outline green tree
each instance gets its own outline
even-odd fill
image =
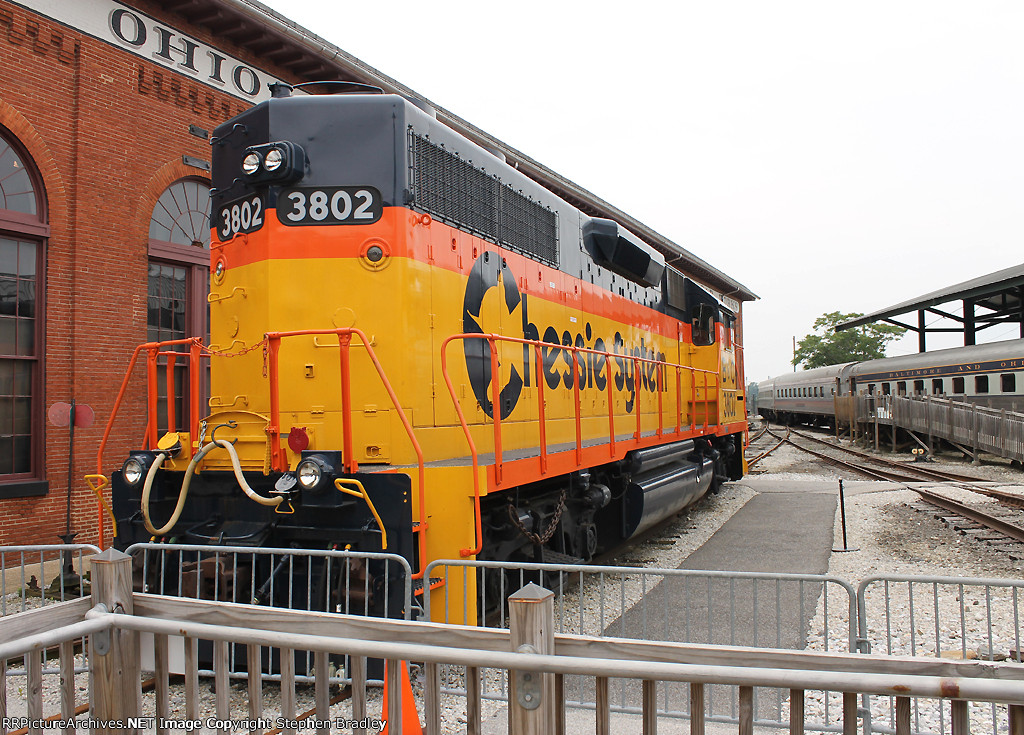
[[[897,339],[905,333],[907,329],[887,324],[872,323],[841,331],[835,331],[835,325],[863,316],[859,313],[843,314],[837,311],[824,314],[813,323],[815,333],[806,336],[798,342],[793,361],[794,365],[802,365],[808,369],[849,362],[870,360],[885,357],[885,348],[888,343]]]

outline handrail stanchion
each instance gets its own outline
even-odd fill
[[[200,420],[200,396],[202,361],[201,341],[197,338],[192,341],[189,348],[190,406],[189,432],[192,441],[198,441],[198,427]]]
[[[661,438],[664,433],[663,408],[663,398],[662,393],[663,387],[662,374],[662,363],[658,361],[655,365],[655,387],[658,397],[658,427],[656,435]]]
[[[479,465],[478,453],[469,428],[447,369],[447,346],[454,339],[464,339],[468,335],[463,334],[452,336],[444,340],[441,346],[442,375],[444,378],[470,449],[473,475],[475,520],[476,545],[474,549],[461,549],[459,554],[463,557],[473,556],[479,553],[482,548],[482,523],[480,502],[481,492],[478,469]]]
[[[166,431],[175,431],[177,427],[176,405],[174,382],[174,372],[177,356],[173,350],[163,353],[167,358],[166,365],[166,390],[167,412],[167,422]]]
[[[152,342],[148,348],[147,363],[147,421],[145,439],[145,448],[152,449],[156,447],[157,439],[158,387],[158,365],[159,345]]]
[[[538,411],[540,462],[541,476],[546,475],[548,458],[546,431],[546,412],[544,390],[543,358],[541,344],[535,344],[536,365],[535,374],[538,396]]]
[[[613,381],[611,377],[610,354],[604,353],[604,361],[607,374],[606,379],[606,384],[608,392],[609,443],[609,455],[613,460],[615,456],[615,447],[616,437],[614,413],[614,394],[612,389]]]
[[[690,431],[697,431],[697,376],[695,367],[690,367]]]
[[[574,379],[573,382],[574,392],[576,448],[576,462],[577,466],[582,465],[582,436],[580,394],[580,386],[579,359],[578,348],[572,348],[572,366]]]
[[[640,370],[640,360],[634,356],[633,360],[634,368],[634,410],[636,417],[636,430],[634,435],[635,441],[640,441],[642,437],[641,415],[640,406],[641,387]]]
[[[268,353],[268,377],[270,393],[270,420],[265,429],[271,443],[271,466],[277,471],[284,471],[281,461],[280,432],[279,426],[280,422],[279,366],[278,361],[282,333],[266,333]]]
[[[115,420],[122,403],[139,358],[144,350],[147,354],[147,373],[146,377],[147,393],[147,422],[142,440],[146,446],[155,446],[155,438],[150,445],[151,438],[156,432],[156,414],[158,377],[157,372],[157,357],[161,345],[185,344],[193,340],[176,340],[162,343],[145,343],[137,346],[133,352],[109,417],[97,451],[97,475],[102,476],[103,456]],[[98,518],[98,544],[102,549],[105,545],[105,512],[102,499],[98,499],[97,504]]]
[[[708,372],[703,370],[704,400],[704,421],[703,428],[706,432],[710,424],[710,407],[708,383]]]
[[[502,480],[502,464],[503,460],[501,428],[501,419],[500,378],[496,344],[494,335],[487,335],[487,342],[491,358],[492,413],[494,434],[494,452],[495,456],[494,473],[496,486],[500,485]]]
[[[342,421],[343,441],[343,467],[350,473],[358,472],[358,464],[354,455],[352,428],[351,395],[351,359],[350,355],[351,339],[351,333],[339,330],[337,335],[339,340],[340,370],[342,405],[343,417]]]
[[[428,525],[425,508],[425,464],[422,450],[411,424],[383,368],[371,346],[370,341],[362,331],[356,328],[351,328],[343,330],[335,330],[339,333],[345,332],[359,336],[361,342],[365,348],[370,359],[403,425],[417,458],[418,472],[420,527],[420,570],[412,576],[415,580],[421,578],[425,569],[426,557],[426,532]],[[481,523],[478,514],[477,523]]]
[[[356,328],[338,328],[334,329],[316,329],[266,333],[268,361],[268,377],[270,385],[271,418],[266,431],[272,438],[272,460],[281,464],[274,469],[284,472],[287,468],[281,456],[279,429],[280,399],[278,384],[278,355],[281,339],[286,337],[333,334],[339,336],[339,349],[343,343],[343,336],[358,336],[379,377],[406,432],[417,458],[419,486],[420,531],[425,531],[427,527],[425,508],[425,464],[422,450],[411,424],[365,333]],[[420,532],[421,568],[425,559],[425,535]],[[414,580],[423,577],[423,568],[413,576]],[[352,467],[358,467],[353,458]],[[442,366],[444,363],[444,356],[442,351]]]
[[[678,365],[675,366],[676,382],[676,434],[682,434],[682,414],[683,410],[682,405],[682,367]]]

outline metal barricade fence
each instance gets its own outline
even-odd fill
[[[101,552],[98,547],[87,544],[55,544],[43,545],[0,546],[0,617],[51,603],[62,602],[88,592],[88,579],[84,570],[83,557]]]
[[[507,628],[505,600],[530,580],[560,592],[555,602],[555,632],[622,638],[761,647],[1000,660],[1024,663],[1024,580],[880,575],[863,580],[857,589],[845,581],[829,576],[747,573],[630,567],[440,560],[428,565],[425,577],[446,581],[454,575],[476,575],[476,606],[486,627]],[[159,544],[134,545],[136,590],[174,594],[185,597],[316,610],[410,618],[415,614],[411,569],[405,560],[394,555],[343,551]],[[0,610],[7,615],[89,594],[88,555],[100,552],[94,545],[0,546]],[[841,730],[842,696],[831,692],[807,692],[804,713],[808,729],[830,732]],[[702,711],[707,721],[736,724],[740,717],[736,687],[708,685]],[[914,700],[911,725],[913,733],[945,733],[951,730],[951,707],[927,700]],[[788,727],[788,703],[782,690],[757,689],[753,722],[764,727]],[[892,698],[865,696],[861,712],[864,732],[895,733],[896,704]],[[658,711],[663,717],[690,718],[690,702],[685,684],[661,683],[658,690]],[[1008,721],[1005,705],[971,705],[970,724],[977,731],[1006,732]],[[566,705],[591,710],[597,705],[592,677],[565,677]],[[611,698],[612,710],[628,714],[641,711],[639,684],[622,680]],[[507,700],[508,688],[505,672],[484,671],[479,688],[484,699]],[[442,679],[445,694],[467,697],[466,669],[448,668]],[[446,600],[444,610],[431,610],[429,597],[424,600],[426,617],[460,618],[469,600]],[[298,681],[308,680],[309,666],[297,660]],[[263,665],[264,678],[277,679],[272,659]],[[331,680],[347,683],[343,667]],[[6,676],[25,675],[25,669],[7,669]],[[232,668],[232,677],[243,678],[242,667]],[[60,676],[58,669],[45,668],[42,673]],[[84,660],[78,660],[74,671],[84,671]]]
[[[429,564],[424,577],[446,581],[454,575],[476,574],[476,607],[481,613],[481,624],[490,627],[507,627],[504,602],[508,595],[531,581],[561,593],[555,601],[555,632],[609,637],[791,649],[815,648],[827,651],[856,651],[856,592],[853,586],[837,578],[825,576],[528,563],[510,563],[464,560],[439,560]],[[705,718],[711,722],[738,723],[739,703],[737,687],[709,685],[704,701]],[[756,725],[789,727],[785,692],[777,690],[758,691],[754,704]],[[658,712],[665,717],[689,718],[689,689],[679,684],[661,683],[658,694]],[[565,678],[566,706],[587,709],[597,706],[593,680],[582,677]],[[612,702],[612,710],[623,713],[641,712],[640,686],[622,681]],[[481,697],[493,700],[507,700],[508,684],[502,672],[488,671],[482,676]],[[822,707],[813,729],[840,731],[842,707],[832,707],[828,695],[820,693]],[[445,694],[467,696],[463,671],[448,668],[442,680]],[[452,606],[466,607],[467,600],[447,600],[443,611],[425,609],[427,617],[441,622],[462,617]],[[808,692],[808,712],[816,695]]]
[[[383,553],[285,548],[139,543],[125,550],[134,557],[134,582],[136,591],[208,600],[236,602],[286,608],[411,619],[413,615],[412,572],[408,561],[400,556]],[[87,557],[101,552],[95,545],[74,545],[0,546],[0,614],[7,615],[90,594]],[[310,652],[296,652],[296,681],[311,681],[313,658]],[[245,652],[231,648],[231,678],[245,678]],[[280,662],[269,658],[264,664],[264,679],[277,680]],[[338,661],[332,682],[346,682],[347,661]],[[25,676],[24,668],[7,670],[9,676]],[[59,670],[47,668],[42,673],[59,675]],[[370,676],[370,682],[382,683],[381,676]],[[199,673],[212,676],[212,668],[207,667]],[[76,664],[77,672],[84,671],[84,661]],[[183,657],[176,651],[172,645],[172,659]],[[152,656],[151,644],[146,652]]]
[[[125,550],[134,557],[135,591],[218,601],[247,603],[271,607],[409,619],[413,618],[412,570],[407,560],[401,556],[381,552],[177,544],[137,543]],[[311,681],[314,659],[311,651],[296,652],[296,681]],[[230,656],[232,678],[245,678],[245,647],[236,653],[232,644]],[[332,682],[346,683],[347,661],[338,661]],[[264,663],[264,670],[273,672],[279,669],[279,662],[271,659]],[[279,674],[265,673],[263,679],[276,680]],[[210,667],[199,671],[204,675],[214,675]],[[381,676],[372,676],[370,682],[382,682]]]
[[[1024,597],[1024,581],[1004,579],[880,575],[862,580],[857,591],[859,635],[869,650],[892,655],[920,656],[959,659],[976,659],[1024,661],[1021,650]],[[937,702],[915,700],[912,713],[912,732],[947,732],[951,729],[950,708]],[[989,725],[992,733],[1007,732],[1007,708],[991,705],[971,705],[971,731],[982,732]],[[871,721],[877,732],[895,733],[895,699],[875,697],[870,703]]]
[[[99,553],[101,549],[89,544],[54,544],[46,545],[0,546],[0,617],[70,600],[89,593],[88,575],[84,561],[87,555]],[[28,673],[24,667],[7,669],[6,674],[13,677],[24,677]],[[46,665],[41,672],[46,675],[59,675],[59,670]],[[74,671],[80,673],[86,670],[84,660],[77,660]],[[83,651],[84,640],[75,643],[75,650]]]

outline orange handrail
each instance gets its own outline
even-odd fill
[[[500,484],[502,475],[501,405],[496,342],[500,341],[534,346],[537,355],[538,421],[541,475],[547,473],[546,418],[543,401],[544,381],[541,377],[543,373],[542,347],[572,352],[573,359],[576,448],[577,467],[582,467],[582,444],[579,361],[578,353],[587,353],[602,357],[607,368],[610,358],[626,356],[610,352],[495,334],[463,333],[450,336],[443,341],[441,348],[441,364],[443,376],[469,447],[473,472],[476,545],[474,549],[462,549],[459,554],[464,557],[478,555],[482,549],[482,536],[481,491],[479,479],[479,454],[447,368],[447,347],[453,340],[482,339],[487,341],[491,359],[492,416],[495,440],[494,475],[496,484]],[[703,427],[706,432],[710,424],[708,376],[716,374],[712,371],[650,358],[630,357],[634,366],[634,386],[638,385],[640,363],[656,365],[659,426],[656,436],[664,436],[664,421],[661,394],[664,388],[660,372],[667,367],[675,369],[677,374],[677,386],[681,387],[681,371],[688,371],[692,374],[701,373],[703,377],[705,419]],[[607,380],[609,414],[609,442],[611,459],[615,457],[615,417],[610,370]],[[641,391],[637,388],[634,409],[637,422],[633,443],[642,442],[641,417],[639,402]],[[676,434],[680,434],[682,407],[681,396],[677,395]],[[696,380],[691,379],[692,405],[696,406]],[[691,412],[691,432],[696,429],[696,410]]]
[[[351,403],[350,348],[352,335],[358,336],[374,366],[406,431],[417,457],[419,484],[419,524],[420,570],[413,575],[414,579],[422,578],[426,565],[426,533],[428,526],[425,505],[425,466],[423,453],[412,426],[383,368],[364,333],[356,328],[321,329],[269,332],[264,335],[268,345],[271,416],[267,430],[271,440],[272,466],[280,472],[286,470],[281,454],[280,437],[280,400],[278,374],[278,355],[281,340],[286,337],[336,334],[339,340],[341,375],[342,406],[345,413],[343,420],[343,460],[346,471],[354,473],[359,468],[353,453],[353,444],[350,409]]]
[[[145,343],[137,346],[132,355],[98,448],[97,457],[97,475],[102,475],[103,467],[103,456],[114,422],[119,411],[139,356],[144,350],[147,354],[147,422],[144,438],[145,446],[155,446],[157,439],[156,412],[158,397],[157,361],[159,357],[168,355],[181,356],[180,352],[161,352],[162,348],[177,345],[190,345],[190,370],[194,376],[198,376],[198,371],[194,369],[200,357],[201,342],[197,337],[177,340]],[[193,377],[195,387],[191,400],[191,411],[190,430],[195,437],[198,428],[199,417],[198,402],[198,378]],[[104,510],[102,498],[98,498],[98,543],[102,549],[105,545]],[[170,426],[174,425],[174,400],[173,383],[169,374],[167,386],[168,416],[171,422]],[[168,361],[170,366],[175,358]]]

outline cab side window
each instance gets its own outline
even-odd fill
[[[700,304],[694,307],[692,315],[692,338],[694,346],[706,346],[714,344],[715,340],[715,309],[708,304]]]

